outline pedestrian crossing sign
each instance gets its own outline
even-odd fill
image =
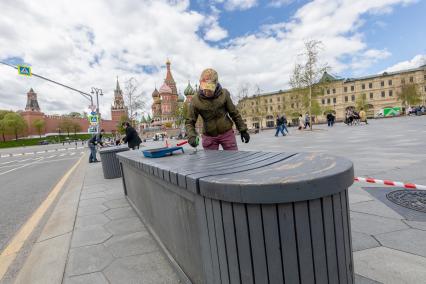
[[[99,117],[96,113],[95,115],[88,115],[88,119],[91,125],[98,125],[99,119]]]
[[[26,76],[30,76],[32,75],[31,71],[31,67],[22,65],[19,65],[17,66],[18,70],[18,74]]]

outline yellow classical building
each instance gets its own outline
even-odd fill
[[[356,78],[348,78],[346,79],[336,78],[325,72],[321,80],[325,82],[323,94],[315,97],[323,113],[315,118],[315,122],[325,122],[325,112],[330,111],[334,112],[337,120],[343,120],[348,109],[355,109],[357,100],[365,94],[366,103],[368,107],[367,113],[369,117],[373,117],[385,107],[402,107],[402,102],[397,98],[404,84],[415,84],[422,99],[422,104],[426,105],[426,64],[418,68],[405,70],[394,72],[385,72],[381,74]],[[249,128],[266,127],[274,127],[276,115],[280,115],[285,114],[289,121],[296,119],[299,114],[304,114],[307,110],[303,108],[302,95],[291,89],[289,90],[280,90],[275,92],[259,94],[243,98],[238,102],[238,106],[245,121]]]

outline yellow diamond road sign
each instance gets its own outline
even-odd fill
[[[17,66],[18,70],[18,74],[26,76],[30,76],[32,75],[31,72],[31,67],[23,65],[19,65]]]

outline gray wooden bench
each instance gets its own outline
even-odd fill
[[[353,164],[348,160],[328,155],[312,153],[283,153],[232,151],[200,151],[193,155],[185,154],[155,159],[144,158],[138,150],[118,154],[122,169],[125,192],[129,200],[179,273],[184,282],[205,283],[353,283],[353,265],[347,189],[353,182]]]
[[[119,145],[121,146],[116,146],[101,148],[99,151],[100,156],[102,164],[103,174],[105,179],[110,179],[117,178],[121,177],[121,170],[119,162],[116,156],[116,152],[117,153],[125,151],[129,151],[129,148],[125,145]]]

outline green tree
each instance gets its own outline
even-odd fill
[[[82,116],[83,115],[78,112],[72,112],[70,113],[66,116],[73,118],[81,118]]]
[[[305,52],[302,54],[304,62],[302,63],[296,63],[291,77],[290,79],[290,83],[293,89],[304,96],[304,104],[306,104],[310,119],[310,128],[312,131],[312,114],[314,109],[317,110],[315,106],[313,109],[315,98],[320,92],[322,88],[320,84],[319,85],[320,78],[327,70],[327,66],[319,66],[319,51],[321,43],[322,42],[314,40],[310,40],[305,42]]]
[[[117,129],[120,134],[124,134],[125,132],[125,130],[123,126],[122,125],[124,122],[128,122],[129,121],[129,117],[126,115],[122,115],[120,118],[119,123],[118,121]]]
[[[71,130],[72,132],[73,126],[73,121],[71,119],[67,118],[62,118],[58,126],[61,130],[67,132],[67,136],[69,137]]]
[[[367,99],[367,95],[364,93],[362,93],[361,96],[358,97],[356,101],[356,107],[357,111],[360,111],[362,109],[367,112],[369,108],[369,105]]]
[[[401,102],[403,106],[403,107],[416,105],[420,103],[421,101],[421,95],[416,85],[414,84],[404,84],[401,89],[402,90],[396,94],[398,98]]]
[[[41,137],[41,135],[45,126],[45,121],[42,119],[38,119],[36,120],[32,123],[34,127],[39,135],[40,139]]]
[[[79,133],[82,129],[80,123],[76,122],[77,121],[72,121],[72,129],[74,133],[75,138],[78,131]]]
[[[6,133],[15,135],[15,139],[18,140],[18,135],[23,133],[26,129],[27,128],[27,124],[26,122],[20,114],[12,112],[6,114],[3,119],[5,124]]]
[[[174,116],[176,120],[175,121],[176,126],[177,128],[181,128],[184,124],[188,113],[188,104],[186,101],[185,103],[178,105],[175,111]]]
[[[0,110],[0,132],[2,136],[4,143],[5,141],[5,134],[7,133],[7,129],[6,124],[4,120],[5,115],[13,112],[6,110]]]

